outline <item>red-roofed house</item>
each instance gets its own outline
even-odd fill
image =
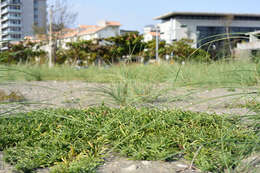
[[[100,39],[117,36],[120,35],[120,28],[121,24],[119,22],[113,21],[102,21],[95,25],[79,25],[79,27],[69,31],[70,32],[66,32],[60,39],[60,40],[63,44],[61,45],[65,45],[65,43],[80,40],[87,40]]]

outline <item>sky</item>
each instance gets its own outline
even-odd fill
[[[160,21],[153,20],[153,18],[161,15],[167,13],[177,11],[206,12],[215,12],[238,13],[260,13],[260,0],[71,0],[70,3],[71,10],[78,12],[78,16],[76,21],[74,25],[82,24],[91,25],[95,24],[101,20],[119,21],[122,25],[121,29],[137,30],[142,32],[144,26],[151,24],[159,23]]]

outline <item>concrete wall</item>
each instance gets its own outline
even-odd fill
[[[34,11],[33,0],[23,0],[22,3],[22,35],[23,33],[22,38],[25,36],[31,36],[33,34],[33,30],[32,27],[34,23]]]
[[[159,24],[160,30],[161,35],[160,36],[161,39],[166,41],[167,43],[171,43],[173,39],[174,41],[176,38],[176,34],[175,29],[176,31],[175,27],[176,29],[176,20],[174,19],[170,19],[172,20],[169,20],[165,22]]]
[[[252,42],[246,43],[238,43],[237,45],[237,49],[244,50],[252,50],[259,49],[260,51],[260,41],[256,42]]]
[[[47,1],[45,0],[38,0],[38,21],[39,25],[37,26],[41,27],[46,28],[47,24]]]
[[[98,34],[96,33],[92,33],[94,34],[88,34],[80,36],[79,37],[80,40],[90,40],[97,39],[98,38]]]
[[[151,25],[153,26],[150,26],[144,27],[144,31],[143,35],[144,39],[144,42],[148,42],[156,38],[150,33],[152,32],[156,32],[156,30],[155,26]]]
[[[154,39],[154,37],[150,34],[144,34],[144,42],[148,42]]]
[[[98,32],[98,38],[106,38],[110,37],[119,36],[120,34],[120,30],[118,26],[108,26],[102,30]]]

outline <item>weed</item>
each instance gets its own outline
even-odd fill
[[[109,86],[107,86],[92,88],[93,91],[106,97],[116,104],[121,106],[132,105],[140,105],[140,104],[144,105],[151,104],[155,102],[159,101],[159,97],[163,95],[167,90],[153,84],[147,83],[142,83],[137,81],[125,80],[123,82],[119,82],[112,84]]]
[[[228,88],[227,91],[231,92],[235,92],[237,90],[234,88]]]
[[[0,90],[0,102],[21,102],[26,100],[24,96],[18,91],[11,91],[8,95],[4,90]]]

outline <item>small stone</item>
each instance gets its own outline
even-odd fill
[[[187,168],[189,166],[182,164],[177,164],[178,167],[183,168]]]
[[[126,172],[130,172],[134,171],[138,169],[138,166],[136,165],[132,165],[126,168],[123,168],[122,171]]]
[[[146,166],[152,165],[151,164],[151,162],[147,161],[142,161],[141,163]]]

